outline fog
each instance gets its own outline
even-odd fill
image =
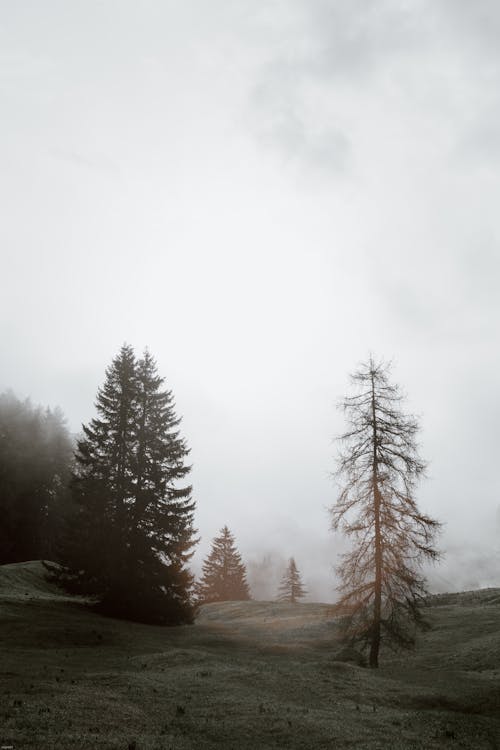
[[[328,507],[335,501],[333,440],[344,428],[335,404],[348,390],[348,374],[371,352],[393,361],[393,377],[408,394],[408,409],[422,416],[421,453],[429,462],[428,476],[417,494],[422,507],[445,524],[440,544],[447,556],[429,575],[436,590],[499,584],[500,572],[498,441],[500,362],[498,345],[500,98],[500,9],[493,0],[457,1],[274,0],[268,3],[175,1],[0,2],[0,198],[1,310],[0,391],[11,387],[19,397],[62,408],[73,434],[93,416],[93,402],[107,366],[125,340],[139,351],[148,345],[173,392],[191,454],[200,541],[192,565],[198,571],[213,537],[225,523],[235,535],[257,597],[272,596],[289,557],[293,555],[312,599],[334,598],[334,565],[346,542],[329,531]]]

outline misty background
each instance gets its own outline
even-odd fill
[[[256,598],[272,598],[288,558],[293,555],[312,599],[334,599],[334,566],[344,540],[330,532],[327,508],[335,501],[333,440],[344,424],[335,404],[348,390],[348,375],[369,352],[394,361],[393,378],[408,394],[408,409],[422,415],[421,453],[431,464],[418,496],[421,507],[446,524],[440,544],[447,557],[429,573],[434,591],[497,585],[500,579],[500,477],[497,470],[500,405],[499,295],[500,7],[492,0],[380,0],[276,0],[256,5],[248,0],[203,2],[83,0],[72,3],[0,0],[0,255],[0,389],[62,409],[74,434],[94,415],[93,401],[106,367],[125,340],[139,351],[148,346],[173,392],[191,454],[197,526],[201,537],[192,565],[197,572],[214,536],[225,523],[236,537]]]

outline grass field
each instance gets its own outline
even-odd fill
[[[400,655],[382,653],[381,668],[375,672],[338,659],[334,609],[324,604],[291,605],[268,602],[227,603],[203,607],[195,626],[164,628],[134,624],[101,617],[46,583],[41,562],[0,567],[1,701],[0,745],[23,749],[50,750],[92,749],[173,750],[216,748],[252,749],[279,748],[395,748],[448,748],[500,749],[500,589],[434,597],[428,613],[433,628],[422,636],[416,651]]]

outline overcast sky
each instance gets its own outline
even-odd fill
[[[272,552],[267,582],[293,554],[314,599],[333,597],[333,566],[342,542],[330,533],[327,507],[335,501],[333,437],[343,429],[335,404],[348,390],[348,374],[370,353],[394,361],[393,377],[408,394],[408,409],[422,416],[422,455],[430,461],[429,476],[418,492],[421,506],[446,523],[442,544],[449,554],[434,576],[436,587],[498,584],[500,576],[500,438],[500,292],[500,5],[494,0],[210,0],[59,0],[0,0],[0,307],[1,313],[0,386],[39,403],[61,406],[73,432],[94,415],[93,402],[107,366],[125,340],[140,352],[148,345],[174,393],[191,453],[200,543],[194,562],[198,567],[219,527],[228,523],[252,572]]]

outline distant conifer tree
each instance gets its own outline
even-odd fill
[[[59,579],[70,589],[95,596],[103,610],[118,616],[149,622],[168,623],[182,622],[191,620],[190,590],[192,579],[186,567],[194,542],[193,516],[194,508],[190,486],[178,486],[190,471],[184,460],[189,452],[177,429],[180,421],[175,414],[172,393],[162,389],[163,379],[158,376],[155,362],[148,352],[137,362],[132,347],[125,345],[106,371],[105,383],[98,391],[96,405],[98,416],[83,428],[83,437],[78,443],[72,489],[76,512],[63,552],[64,567]]]
[[[289,561],[288,565],[281,582],[278,593],[278,600],[288,602],[295,603],[306,595],[307,592],[302,583],[299,571],[298,570],[293,556]]]
[[[202,567],[202,575],[195,588],[196,595],[199,602],[205,603],[219,601],[238,600],[247,600],[251,598],[248,584],[246,578],[246,570],[235,544],[234,538],[226,525],[221,530],[219,535],[213,539],[211,550]]]

